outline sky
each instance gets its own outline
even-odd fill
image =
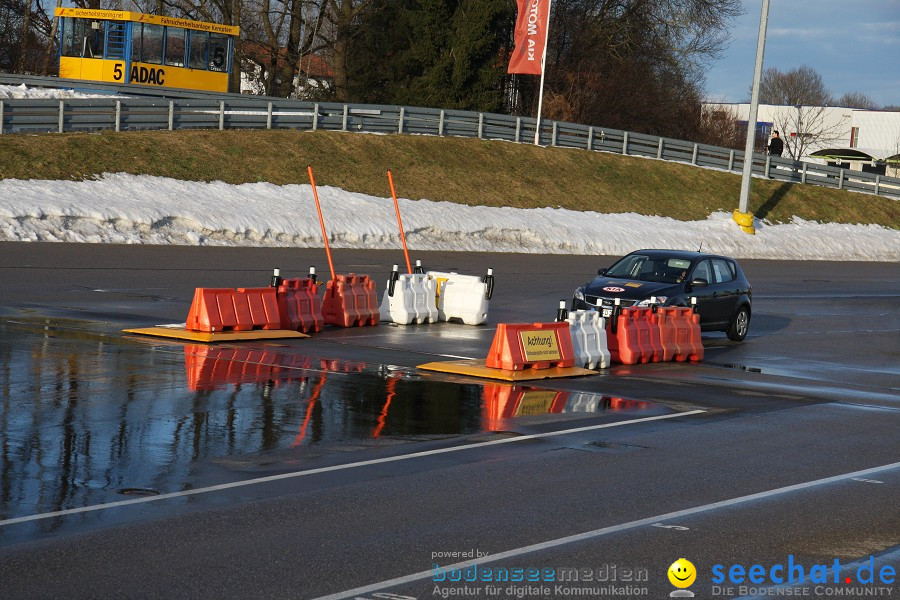
[[[238,184],[194,182],[142,175],[108,174],[90,181],[0,180],[0,240],[239,246],[323,247],[310,185]],[[678,249],[703,242],[703,250],[743,258],[900,261],[900,231],[873,225],[820,224],[796,219],[789,224],[772,225],[756,220],[757,235],[743,234],[727,212],[716,212],[701,220],[684,222],[665,217],[573,211],[559,208],[519,209],[508,207],[470,206],[446,202],[399,199],[406,236],[413,258],[416,250],[478,251],[571,254],[622,255],[642,247]],[[391,199],[353,193],[323,185],[318,188],[331,248],[396,249],[396,263],[403,263],[399,234]],[[386,281],[387,272],[371,276]],[[285,214],[302,217],[284,219]]]
[[[879,105],[900,105],[900,0],[770,0],[764,63],[764,68],[775,67],[784,72],[805,64],[817,70],[834,96],[856,91],[866,94]],[[753,76],[762,0],[742,0],[745,13],[733,22],[730,44],[720,59],[711,63],[706,74],[706,90],[708,99],[729,102],[748,101]]]

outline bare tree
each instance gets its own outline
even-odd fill
[[[759,100],[763,104],[825,106],[832,103],[832,97],[819,73],[811,67],[804,65],[798,68],[783,72],[773,67],[765,70],[760,83]]]
[[[706,144],[738,149],[743,147],[746,133],[741,125],[737,112],[733,107],[704,107],[701,112],[700,133],[699,142]]]
[[[837,109],[824,106],[804,106],[798,105],[781,107],[774,110],[773,123],[774,129],[780,131],[786,153],[795,160],[799,160],[813,151],[842,141],[846,138],[850,116]]]
[[[325,0],[323,10],[327,25],[325,35],[327,47],[331,54],[332,66],[334,74],[334,93],[336,101],[346,101],[350,96],[347,64],[351,41],[355,34],[360,14],[373,4],[373,0]],[[377,61],[377,56],[371,58]]]
[[[864,93],[858,92],[848,92],[843,95],[834,101],[835,105],[849,108],[868,109],[877,109],[877,103]]]

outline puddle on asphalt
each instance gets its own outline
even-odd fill
[[[303,347],[243,347],[172,343],[146,344],[91,329],[96,323],[22,318],[0,321],[0,519],[114,501],[126,496],[183,490],[201,462],[220,461],[267,452],[318,449],[359,441],[375,444],[439,435],[456,435],[510,430],[518,419],[530,420],[551,414],[649,410],[654,404],[587,393],[496,383],[464,383],[448,381],[407,368],[314,358],[301,354]]]

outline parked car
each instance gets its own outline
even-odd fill
[[[639,250],[626,255],[610,267],[599,269],[597,277],[576,289],[572,303],[572,309],[600,310],[606,318],[610,316],[616,299],[620,300],[620,306],[649,306],[652,299],[661,306],[690,306],[692,297],[696,297],[700,318],[701,329],[705,331],[724,331],[730,340],[741,341],[747,336],[751,314],[751,286],[737,262],[732,258],[699,252],[664,250]]]

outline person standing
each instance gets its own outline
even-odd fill
[[[772,137],[768,145],[768,152],[770,156],[776,156],[780,157],[782,155],[784,146],[783,147],[783,142],[779,135],[779,130],[773,130]]]

